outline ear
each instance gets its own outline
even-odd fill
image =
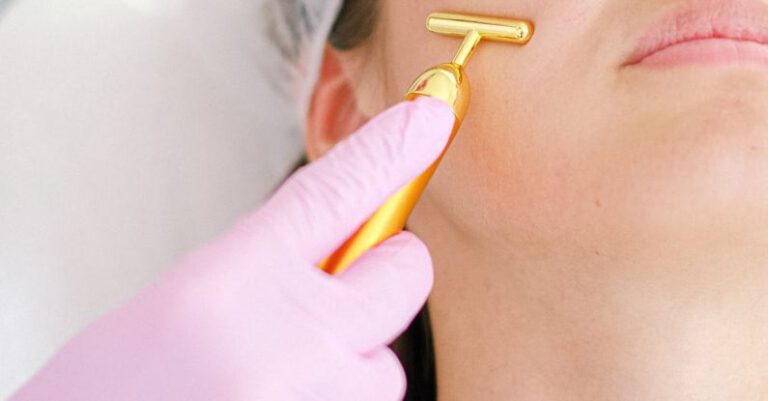
[[[342,58],[337,50],[326,44],[318,81],[310,101],[305,130],[305,144],[307,155],[310,161],[319,158],[345,137],[354,132],[369,119],[358,107],[353,85],[355,81],[344,67]]]

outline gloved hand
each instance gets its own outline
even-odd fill
[[[317,161],[299,170],[259,209],[238,222],[224,236],[182,257],[181,262],[133,299],[101,317],[72,339],[11,399],[16,400],[330,400],[399,400],[405,392],[405,376],[399,361],[386,345],[400,335],[426,301],[433,280],[431,260],[424,244],[413,233],[401,232],[367,253],[341,275],[331,276],[314,266],[336,248],[391,195],[430,166],[447,143],[454,117],[447,105],[433,99],[421,98],[394,106],[378,116]]]

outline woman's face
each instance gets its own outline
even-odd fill
[[[413,79],[427,67],[451,60],[461,40],[426,32],[424,18],[432,11],[449,11],[530,19],[536,26],[534,38],[526,47],[484,41],[466,68],[472,92],[468,115],[462,128],[409,223],[410,228],[435,243],[456,244],[453,248],[529,257],[601,258],[665,249],[681,252],[768,238],[768,67],[754,64],[724,65],[681,64],[672,66],[624,65],[641,37],[656,20],[683,6],[699,7],[705,3],[670,0],[383,0],[378,31],[369,44],[378,55],[367,60],[354,94],[361,109],[371,115],[400,100]],[[752,6],[768,8],[768,4],[752,1]]]

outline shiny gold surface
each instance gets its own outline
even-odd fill
[[[419,96],[427,96],[441,100],[449,105],[458,119],[462,120],[467,111],[469,103],[469,86],[468,81],[461,66],[450,63],[446,63],[431,68],[422,73],[412,84],[408,90],[405,97],[408,100],[412,100]]]
[[[473,31],[477,32],[481,35],[483,39],[521,44],[526,44],[531,38],[533,34],[533,25],[530,21],[478,16],[472,16],[464,14],[446,13],[431,13],[427,19],[427,29],[433,32],[442,34],[458,36],[465,36]]]
[[[475,30],[468,32],[465,38],[453,60],[452,63],[460,66],[464,66],[472,56],[483,36]]]
[[[464,41],[452,63],[438,65],[427,70],[416,79],[406,94],[406,99],[412,100],[420,96],[427,96],[441,100],[450,106],[454,113],[455,119],[453,129],[447,145],[436,161],[423,173],[392,196],[338,249],[331,255],[320,263],[318,267],[331,274],[339,274],[364,253],[403,229],[412,210],[419,199],[459,129],[468,108],[470,93],[468,82],[463,67],[473,54],[475,48],[482,39],[486,39],[523,44],[528,43],[533,31],[533,25],[526,21],[513,20],[443,13],[432,13],[427,20],[428,29],[437,33],[465,36]]]

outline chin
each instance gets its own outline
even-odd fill
[[[673,237],[668,239],[694,238],[706,241],[727,234],[731,240],[768,238],[768,111],[754,103],[737,96],[702,103],[688,111],[668,120],[669,124],[643,143],[643,147],[632,152],[634,156],[626,165],[626,175],[620,177],[622,190],[631,195],[627,200],[637,209],[628,211],[632,224],[645,227],[648,231]]]

